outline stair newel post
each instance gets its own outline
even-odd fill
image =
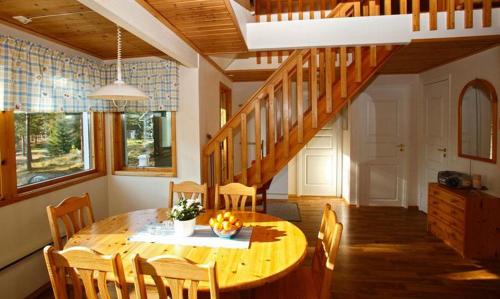
[[[298,137],[298,141],[299,143],[303,143],[303,130],[303,87],[303,53],[300,53],[298,57],[296,68],[297,84],[297,115]]]
[[[325,77],[325,81],[326,81],[325,85],[326,107],[327,113],[331,113],[333,105],[332,94],[333,83],[332,78],[332,74],[334,66],[332,62],[333,62],[332,57],[332,53],[331,48],[326,48],[325,51],[326,68]]]
[[[262,98],[258,97],[254,104],[255,122],[255,171],[256,175],[255,182],[258,184],[262,183],[261,182],[261,163],[262,159],[261,144],[261,108],[260,104]]]
[[[282,111],[283,111],[282,115],[284,131],[283,142],[284,140],[284,156],[288,158],[289,150],[289,125],[290,121],[289,102],[289,77],[288,70],[285,70],[282,79],[283,101],[283,107]]]
[[[340,50],[340,73],[341,93],[341,97],[346,99],[347,95],[347,51],[346,47],[341,47]]]
[[[312,127],[317,129],[318,123],[318,102],[317,104],[318,96],[317,71],[317,49],[312,47],[310,57],[310,77],[311,75],[310,82],[311,99],[312,115]]]
[[[241,183],[246,185],[247,183],[247,171],[248,163],[247,158],[248,152],[247,145],[248,147],[247,140],[247,120],[246,113],[242,113],[240,121],[241,121],[240,129],[241,143]]]
[[[267,152],[267,156],[269,156],[269,159],[272,166],[272,170],[274,171],[275,165],[275,132],[276,128],[275,119],[275,99],[274,95],[275,87],[272,83],[268,90],[268,102],[269,106],[268,113],[268,118],[269,122],[268,123],[267,134],[268,145],[269,147]]]
[[[227,156],[226,167],[228,168],[227,173],[227,180],[229,183],[234,181],[234,156],[233,135],[233,130],[230,126],[230,128],[228,128],[227,143]]]

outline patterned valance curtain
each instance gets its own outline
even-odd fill
[[[0,111],[17,110],[28,112],[55,112],[116,111],[116,107],[109,101],[88,99],[87,97],[91,92],[100,87],[112,82],[116,79],[116,66],[83,57],[69,56],[62,52],[55,50],[27,41],[0,35]],[[129,102],[126,107],[127,111],[135,112],[156,111],[176,111],[178,106],[178,65],[175,61],[162,60],[157,61],[125,63],[123,75],[125,82],[141,89],[149,96],[149,100],[141,102]]]

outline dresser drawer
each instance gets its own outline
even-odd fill
[[[454,194],[448,192],[441,189],[434,188],[430,188],[429,192],[429,196],[431,196],[442,200],[462,210],[466,209],[465,208],[465,200],[462,198]]]
[[[442,199],[431,196],[430,198],[429,196],[429,207],[433,209],[436,213],[440,213],[446,215],[443,217],[451,218],[449,219],[454,219],[459,223],[465,224],[465,214],[464,210],[460,209],[446,201],[442,200]],[[460,227],[464,227],[463,225]]]
[[[464,242],[463,233],[459,232],[451,227],[450,227],[445,223],[439,219],[431,216],[429,219],[429,227],[431,232],[437,237],[442,240],[463,255],[464,251]]]
[[[465,224],[464,222],[457,219],[446,213],[442,212],[436,208],[432,206],[430,207],[429,208],[428,215],[431,217],[435,217],[442,221],[448,225],[463,233],[465,230]]]

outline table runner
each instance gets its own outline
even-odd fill
[[[199,225],[195,226],[195,233],[191,236],[187,237],[175,236],[173,228],[168,227],[164,224],[159,223],[155,224],[150,224],[141,229],[140,231],[132,235],[128,239],[129,242],[144,242],[186,246],[195,246],[217,248],[246,249],[250,248],[250,241],[254,227],[243,227],[237,236],[231,239],[221,238],[215,235],[209,226],[205,226]]]

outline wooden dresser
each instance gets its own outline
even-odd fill
[[[428,230],[457,251],[463,256],[469,258],[500,258],[500,199],[487,194],[483,192],[470,189],[454,189],[443,186],[436,183],[429,184],[428,201]]]

